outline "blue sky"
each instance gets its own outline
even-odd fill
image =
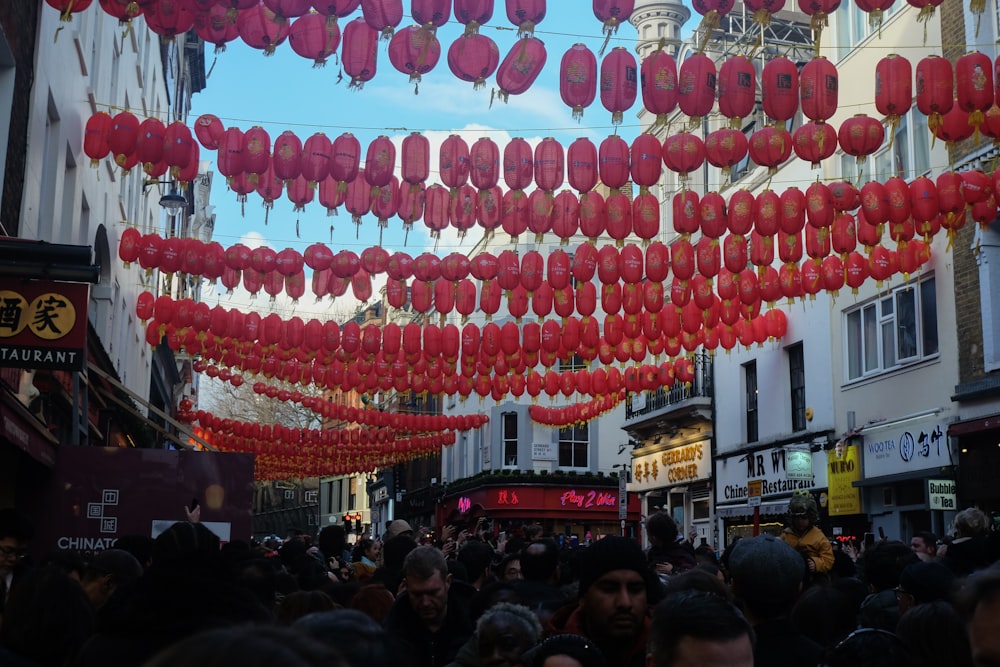
[[[453,75],[445,62],[448,46],[461,34],[463,26],[453,20],[437,31],[443,52],[437,67],[424,77],[416,96],[407,76],[394,69],[388,59],[386,41],[379,48],[377,75],[359,91],[349,90],[346,77],[338,84],[339,62],[332,58],[325,68],[312,68],[312,62],[297,56],[285,42],[269,57],[237,40],[215,58],[209,46],[206,58],[211,69],[206,89],[194,96],[190,126],[200,114],[210,113],[243,130],[261,124],[274,140],[285,129],[294,131],[303,141],[314,132],[323,131],[332,139],[346,130],[357,135],[363,152],[371,140],[381,134],[402,137],[412,131],[422,131],[432,142],[432,155],[446,136],[460,131],[470,146],[479,136],[490,136],[502,150],[510,137],[521,136],[532,142],[548,135],[559,139],[565,149],[576,137],[587,136],[597,144],[616,129],[598,97],[578,123],[558,96],[558,67],[563,54],[573,43],[584,42],[596,55],[603,42],[602,26],[586,0],[550,0],[546,17],[536,28],[536,36],[545,43],[548,58],[542,75],[525,94],[510,97],[508,104],[490,100],[495,80],[479,91]],[[316,201],[298,215],[284,195],[271,210],[267,227],[260,198],[251,193],[244,214],[213,165],[216,176],[212,199],[217,217],[214,238],[227,247],[242,239],[252,247],[262,239],[277,250],[289,246],[301,250],[314,241],[326,243],[336,250],[346,247],[358,252],[379,242],[375,218],[365,219],[358,237],[346,211],[330,218]],[[434,245],[418,222],[405,245],[401,220],[391,219],[382,244],[388,251],[405,250],[414,256]],[[481,31],[497,42],[502,60],[516,40],[516,29],[507,19],[503,0],[496,0],[493,18]],[[469,249],[480,238],[476,228],[460,243],[454,238],[443,237],[437,249],[438,255]],[[624,24],[607,48],[618,45],[633,49],[637,33],[630,24]],[[637,105],[616,131],[629,141],[638,133]],[[410,25],[409,2],[404,2],[405,14],[401,28]],[[203,151],[202,158],[215,162],[215,151]],[[295,237],[296,219],[299,223],[300,237]],[[331,244],[330,224],[335,227]],[[437,182],[434,172],[429,182]]]

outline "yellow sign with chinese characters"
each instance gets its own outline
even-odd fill
[[[86,362],[86,317],[89,294],[88,284],[37,280],[2,280],[0,284],[0,367],[61,369],[66,370],[81,370]]]
[[[828,493],[829,497],[828,506],[830,516],[840,516],[862,513],[860,489],[852,484],[861,479],[861,465],[859,448],[855,445],[833,448],[827,452],[828,462]]]

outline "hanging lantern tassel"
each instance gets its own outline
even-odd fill
[[[887,127],[886,133],[888,134],[888,148],[891,150],[894,140],[895,135],[901,121],[900,115],[896,114],[892,114],[886,117]],[[858,156],[858,163],[861,163],[864,156]]]
[[[869,12],[869,25],[872,31],[878,33],[878,38],[881,39],[881,31],[884,15],[883,9],[876,9]]]
[[[763,28],[769,27],[771,22],[772,14],[768,9],[762,7],[754,12],[753,21],[758,24]]]
[[[937,130],[942,126],[942,114],[938,112],[934,112],[929,115],[927,120],[928,128],[931,133],[932,139],[931,148],[933,148],[937,135]]]
[[[262,204],[265,210],[265,226],[268,226],[269,213],[273,206],[273,201],[266,201]]]
[[[970,10],[976,17],[976,27],[975,36],[978,38],[980,30],[982,14],[985,12],[986,6],[986,0],[970,0]]]
[[[421,74],[415,72],[410,75],[409,82],[414,84],[414,95],[419,95],[419,84],[421,81]]]
[[[480,24],[476,21],[473,20],[468,23],[465,28],[463,36],[468,37],[479,34]]]
[[[983,111],[979,109],[975,109],[969,113],[969,124],[973,127],[974,133],[974,142],[978,145],[980,138],[980,127],[985,121],[985,116]]]
[[[818,58],[820,51],[821,39],[823,30],[828,24],[828,17],[827,13],[822,11],[814,14],[811,19],[810,26],[815,34],[814,48],[815,54]]]
[[[698,29],[702,32],[699,44],[698,53],[704,53],[713,31],[719,27],[721,19],[718,10],[712,9],[704,16]]]
[[[923,45],[926,45],[927,39],[927,26],[935,13],[935,6],[931,4],[928,4],[920,9],[917,18],[918,23],[923,23]]]

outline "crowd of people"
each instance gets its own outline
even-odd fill
[[[301,534],[257,544],[236,541],[224,544],[193,516],[172,526],[156,538],[121,537],[112,549],[86,555],[64,552],[29,559],[30,529],[10,511],[0,510],[0,665],[14,667],[202,667],[230,665],[369,667],[682,667],[930,665],[981,666],[1000,664],[1000,566],[995,565],[997,540],[986,515],[974,507],[958,513],[951,536],[916,533],[908,543],[887,538],[859,548],[829,540],[816,525],[815,505],[808,496],[794,496],[789,505],[788,526],[782,534],[740,538],[720,553],[684,538],[670,514],[658,511],[645,520],[648,549],[629,537],[607,536],[571,549],[530,523],[495,536],[489,522],[451,523],[435,531],[392,521],[379,539],[364,537],[349,546],[342,526],[327,526],[314,539]]]

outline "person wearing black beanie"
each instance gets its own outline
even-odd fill
[[[582,552],[579,561],[580,578],[577,602],[561,609],[551,618],[549,634],[564,633],[580,635],[592,640],[610,664],[626,667],[638,667],[645,664],[645,651],[649,631],[651,606],[656,595],[641,547],[633,539],[610,536],[597,541]]]

